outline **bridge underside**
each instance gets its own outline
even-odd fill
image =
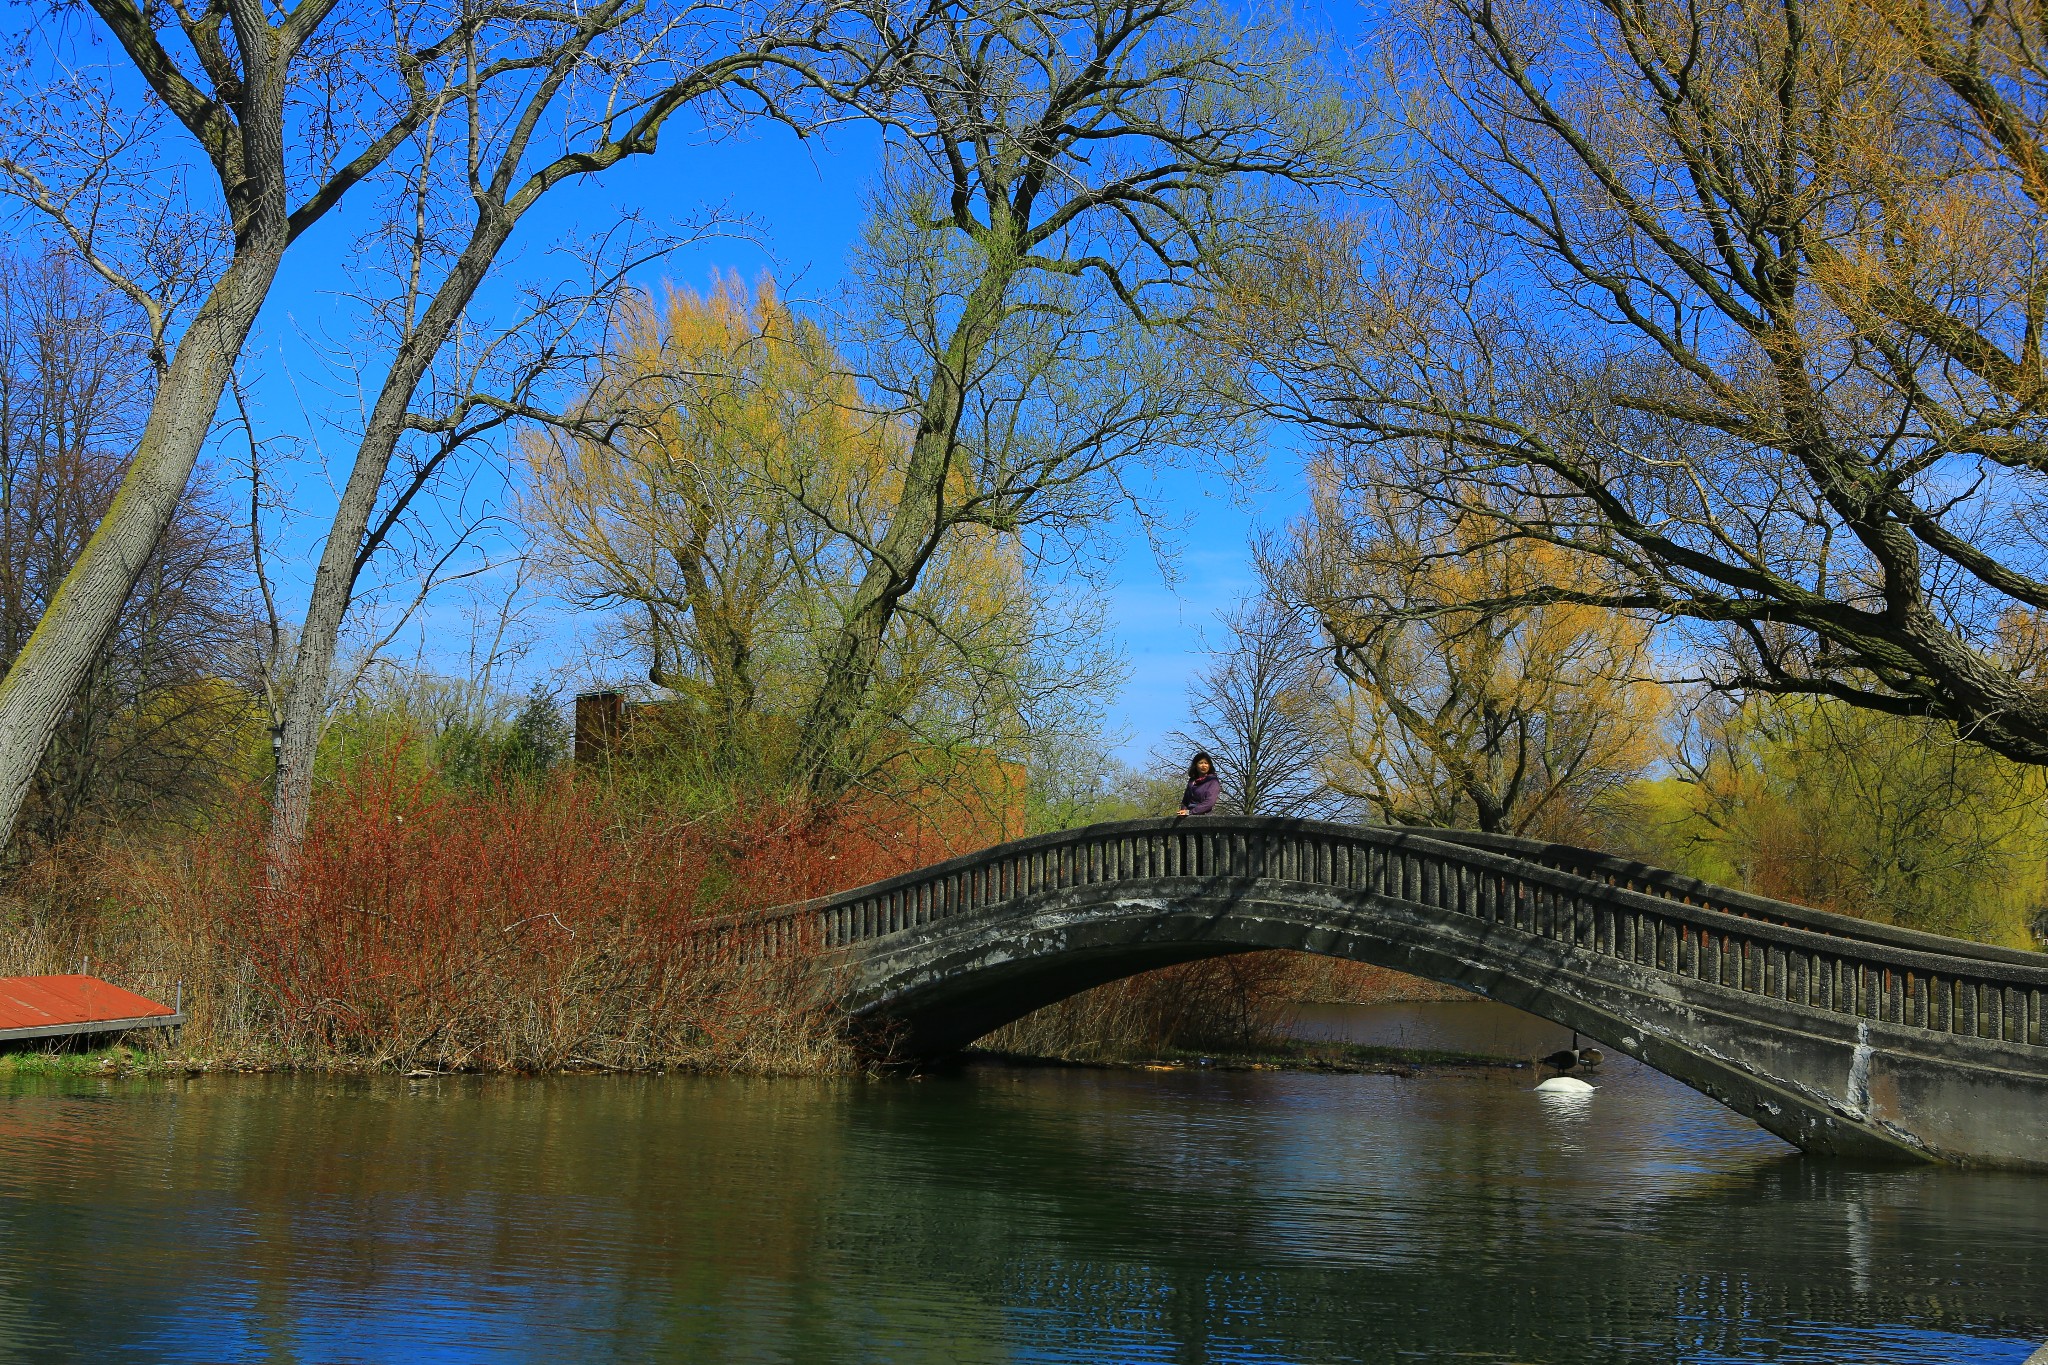
[[[1020,899],[996,915],[937,921],[864,944],[853,953],[850,1004],[899,1059],[930,1057],[957,1050],[996,1027],[1081,990],[1145,970],[1204,957],[1267,949],[1290,949],[1366,962],[1455,985],[1568,1027],[1692,1086],[1812,1154],[1889,1161],[1930,1159],[2048,1169],[2048,1079],[2025,1047],[1972,1038],[1967,1048],[1930,1032],[1779,1000],[1601,955],[1496,922],[1454,917],[1388,895],[1272,879],[1160,878],[1135,896],[1128,887],[1080,887]]]

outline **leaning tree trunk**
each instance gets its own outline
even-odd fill
[[[314,762],[328,702],[340,632],[352,599],[378,497],[406,424],[412,395],[454,330],[516,222],[517,215],[502,208],[486,214],[416,328],[399,347],[373,409],[324,546],[277,718],[277,745],[269,855],[272,878],[287,876],[295,865],[310,817]]]
[[[236,360],[279,268],[285,247],[282,214],[258,241],[241,247],[188,330],[160,384],[149,418],[112,504],[43,613],[36,629],[0,680],[0,844],[10,837],[22,806],[59,721],[115,627],[122,610],[182,497]]]

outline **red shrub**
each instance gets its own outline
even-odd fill
[[[277,1052],[281,1060],[497,1068],[686,1064],[769,1068],[817,1065],[835,1045],[830,1003],[801,954],[764,961],[742,936],[701,932],[705,918],[766,908],[865,883],[933,860],[949,852],[938,832],[858,802],[840,804],[829,821],[770,805],[689,824],[629,813],[598,786],[570,777],[479,791],[451,788],[392,753],[364,763],[323,791],[297,866],[273,889],[263,875],[261,801],[213,828],[187,859],[159,866],[159,904],[212,942],[223,973],[238,973],[258,1001],[243,1043],[219,1038],[220,1051]]]

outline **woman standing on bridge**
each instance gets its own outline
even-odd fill
[[[1188,779],[1177,816],[1197,816],[1212,813],[1220,794],[1220,781],[1215,772],[1212,758],[1206,752],[1198,752],[1189,763]]]

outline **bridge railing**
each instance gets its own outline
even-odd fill
[[[2048,966],[2043,954],[1966,941],[1829,912],[1719,886],[1661,868],[1570,845],[1464,830],[1424,830],[1429,840],[1481,848],[1608,885],[1782,925],[1916,950],[2022,965]]]
[[[1122,822],[1017,841],[850,892],[786,908],[757,926],[773,939],[847,949],[957,918],[999,914],[1045,895],[1096,888],[1112,900],[1165,900],[1200,882],[1206,892],[1252,892],[1256,883],[1278,882],[1389,898],[1644,968],[1753,995],[1895,1025],[2035,1047],[2047,1047],[2048,959],[1940,938],[1855,933],[1860,921],[1767,901],[1780,915],[1757,914],[1654,892],[1652,878],[1634,886],[1574,872],[1502,849],[1405,830],[1238,817],[1207,817],[1200,820]]]

